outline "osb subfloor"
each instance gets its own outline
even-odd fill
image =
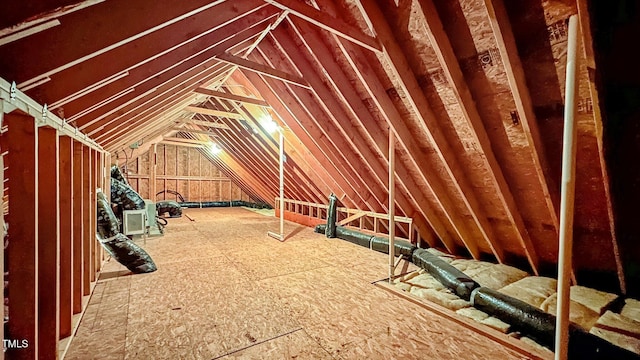
[[[327,239],[308,228],[291,223],[286,224],[285,231],[290,237],[283,243],[266,236],[267,230],[278,231],[278,219],[240,208],[187,210],[194,223],[185,217],[170,220],[164,237],[139,242],[155,260],[159,271],[149,274],[115,276],[125,268],[111,261],[106,265],[65,359],[391,359],[522,359],[522,357],[494,342],[375,286],[370,282],[384,278],[387,271],[387,256],[337,239]]]

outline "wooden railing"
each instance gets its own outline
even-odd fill
[[[350,228],[377,235],[388,235],[388,227],[389,215],[384,213],[379,213],[368,211],[338,207],[337,210],[337,225],[344,226]],[[307,216],[318,219],[327,220],[328,205],[289,199],[284,199],[284,211]],[[402,238],[411,241],[415,238],[414,235],[413,219],[409,217],[395,216],[396,227],[400,230],[399,234],[396,230],[397,238]],[[275,201],[276,208],[280,209],[280,198],[276,196]]]

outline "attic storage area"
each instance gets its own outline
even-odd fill
[[[419,359],[638,359],[640,351],[640,255],[633,207],[637,199],[637,115],[638,73],[625,52],[638,33],[638,8],[633,1],[543,0],[197,0],[184,1],[50,0],[41,3],[8,3],[0,14],[0,100],[4,242],[4,357],[11,359],[230,359],[234,358]]]

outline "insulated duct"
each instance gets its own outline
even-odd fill
[[[326,237],[331,238],[336,238],[336,232],[337,210],[337,197],[332,192],[329,197],[329,202],[327,214],[327,225],[325,231]]]
[[[157,267],[147,252],[140,247],[124,235],[119,232],[119,224],[117,218],[108,202],[103,192],[97,191],[97,235],[98,239],[102,245],[113,258],[134,273],[146,273],[156,271]]]
[[[414,264],[425,270],[445,286],[454,292],[460,297],[472,303],[474,307],[509,324],[522,334],[534,339],[543,345],[553,350],[555,346],[555,325],[556,317],[517,299],[480,285],[461,271],[424,249],[420,249],[403,240],[395,240],[395,256],[404,255],[409,257]],[[569,359],[595,359],[599,360],[618,359],[640,359],[639,355],[615,345],[603,339],[591,334],[573,324],[570,326]],[[356,231],[336,226],[336,236],[341,239],[388,254],[388,238],[373,236]],[[325,234],[328,224],[320,224],[315,227],[315,233]]]
[[[177,203],[182,207],[189,208],[200,208],[223,207],[247,207],[261,209],[272,209],[268,204],[257,203],[253,203],[245,201],[239,200],[235,200],[233,201],[220,201],[198,202],[181,202]]]
[[[178,202],[168,200],[166,201],[160,201],[156,203],[157,214],[161,216],[167,212],[171,218],[177,218],[182,216],[182,208]]]
[[[145,208],[145,203],[141,196],[132,188],[130,186],[123,182],[112,177],[111,182],[111,201],[112,203],[120,205],[123,210],[136,210]]]

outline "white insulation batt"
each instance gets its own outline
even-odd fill
[[[556,293],[557,284],[557,280],[552,278],[535,276],[526,277],[504,287],[499,290],[500,292],[525,302],[533,306],[538,307],[550,296]]]
[[[635,321],[640,323],[640,301],[633,299],[625,299],[625,304],[623,308],[622,307],[621,315],[625,316],[627,318]]]
[[[619,315],[608,310],[614,301],[618,300],[618,295],[580,286],[571,286],[570,320],[593,334],[629,350],[640,353],[640,301],[633,299],[627,299]],[[496,290],[555,315],[557,304],[557,279],[535,276],[529,276],[526,272],[510,266],[474,260],[458,259],[433,249],[427,249],[431,252],[458,269],[483,286]],[[397,287],[412,294],[453,310],[458,314],[484,324],[505,333],[509,332],[510,325],[503,322],[498,319],[472,307],[470,303],[460,298],[447,289],[437,280],[423,269],[419,270],[400,277],[394,281]],[[532,339],[522,338],[523,341],[535,344]]]
[[[603,316],[600,317],[595,325],[591,328],[590,333],[600,337],[612,343],[621,347],[640,354],[640,322],[635,321],[624,316],[610,311],[606,311]]]

